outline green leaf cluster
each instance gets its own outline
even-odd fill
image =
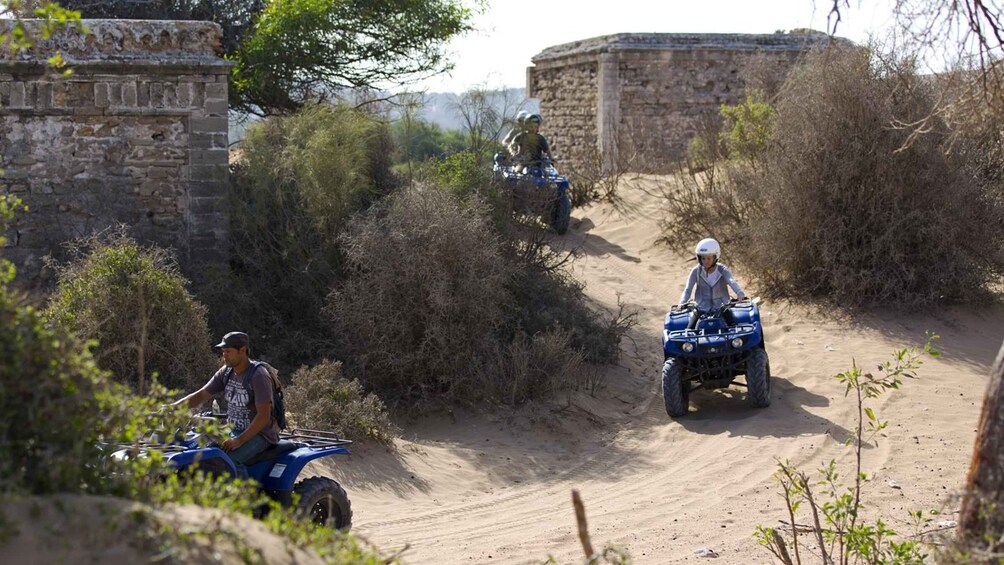
[[[293,111],[308,101],[333,97],[339,89],[377,87],[423,74],[432,74],[450,69],[443,47],[448,40],[471,29],[471,11],[456,0],[398,0],[391,2],[375,2],[371,0],[270,0],[258,16],[253,30],[232,56],[237,62],[232,75],[232,106],[241,110],[271,113]]]
[[[765,151],[772,132],[772,119],[775,113],[774,108],[764,100],[763,92],[756,90],[750,90],[743,101],[736,105],[722,105],[720,111],[724,121],[721,136],[730,157],[741,159],[755,165]]]

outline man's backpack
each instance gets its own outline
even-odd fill
[[[272,382],[273,393],[272,406],[272,415],[281,431],[288,428],[284,403],[284,396],[281,384],[276,375],[277,371],[268,364],[260,361],[251,361],[249,369],[243,375],[242,384],[253,403],[254,393],[251,384],[251,379],[259,367],[264,367]],[[232,367],[227,369],[224,381],[224,388],[234,372]]]

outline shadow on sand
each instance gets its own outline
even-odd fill
[[[428,482],[410,469],[406,467],[405,462],[396,448],[379,445],[356,444],[349,447],[352,454],[347,456],[329,458],[313,463],[324,475],[333,477],[348,488],[368,488],[385,491],[401,496],[417,492],[428,493],[430,489]]]
[[[461,467],[482,469],[496,478],[498,487],[532,484],[543,487],[571,478],[584,481],[594,479],[615,480],[620,476],[644,470],[648,464],[635,460],[636,453],[609,440],[610,428],[590,421],[589,417],[580,413],[551,413],[552,418],[566,417],[575,419],[577,430],[595,429],[595,434],[586,432],[584,441],[555,430],[545,423],[498,424],[508,430],[505,434],[491,433],[492,437],[474,436],[472,430],[485,429],[480,417],[472,417],[470,422],[427,428],[420,435],[420,444],[402,443],[397,448],[369,445],[356,447],[348,458],[333,458],[317,465],[326,474],[355,487],[388,492],[398,496],[430,492],[430,485],[412,465],[442,465],[424,446],[447,449],[452,457],[464,460]]]
[[[714,391],[699,390],[690,395],[690,412],[676,421],[689,431],[700,434],[715,435],[726,433],[735,436],[764,437],[795,437],[827,434],[839,443],[853,437],[850,430],[826,418],[814,414],[809,408],[822,408],[830,405],[829,399],[798,386],[783,377],[774,375],[772,379],[771,406],[764,409],[750,408],[747,403],[745,390],[733,387]]]
[[[583,254],[595,256],[613,255],[622,260],[634,263],[641,263],[641,259],[630,254],[621,246],[610,242],[598,235],[594,234],[583,234],[583,244],[577,249]]]

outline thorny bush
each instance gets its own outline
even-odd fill
[[[292,380],[285,393],[287,406],[297,427],[330,431],[341,437],[356,440],[370,438],[382,443],[390,443],[397,431],[390,421],[384,403],[373,393],[365,393],[359,381],[346,379],[342,373],[342,363],[325,360],[312,367],[302,367],[293,374]]]
[[[562,269],[568,256],[551,250],[533,222],[517,225],[498,199],[491,203],[479,197],[482,192],[472,192],[467,203],[440,189],[425,187],[396,195],[388,203],[353,221],[343,238],[348,270],[347,280],[330,295],[328,310],[335,324],[338,346],[348,374],[379,394],[393,408],[416,410],[431,404],[450,405],[489,402],[515,404],[560,388],[573,387],[589,373],[578,370],[583,360],[601,363],[616,360],[620,341],[633,319],[620,312],[607,323],[586,306],[580,287]]]
[[[871,51],[836,46],[809,55],[791,74],[777,97],[768,142],[751,164],[734,161],[683,177],[682,185],[665,191],[673,216],[662,224],[664,240],[684,252],[700,237],[714,236],[738,252],[732,257],[767,296],[821,298],[849,306],[890,305],[902,307],[932,302],[979,300],[1004,271],[1004,233],[997,229],[1004,219],[999,175],[974,175],[972,156],[994,149],[967,147],[966,151],[946,152],[951,134],[945,127],[908,141],[910,131],[891,126],[928,113],[935,102],[928,85],[903,58],[870,56]],[[999,143],[999,133],[981,138],[984,142]]]

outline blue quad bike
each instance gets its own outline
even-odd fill
[[[257,482],[263,492],[287,508],[294,505],[294,493],[298,495],[295,513],[315,524],[346,531],[351,527],[352,511],[346,491],[333,479],[316,476],[298,480],[306,463],[321,458],[350,453],[346,446],[352,441],[338,438],[333,433],[317,430],[294,430],[280,433],[280,441],[248,462],[247,466],[248,478]],[[215,444],[208,444],[196,433],[190,432],[183,435],[179,434],[173,442],[162,443],[155,440],[141,444],[139,454],[143,455],[144,450],[160,450],[170,466],[175,472],[198,471],[219,476],[237,476],[237,470],[228,453]],[[112,453],[113,458],[130,457],[131,447]]]
[[[722,389],[734,385],[747,388],[747,402],[750,407],[761,408],[769,406],[771,399],[771,378],[769,361],[764,342],[758,300],[732,300],[712,312],[700,312],[693,302],[673,307],[665,318],[663,336],[664,362],[662,376],[664,402],[668,416],[676,418],[688,413],[690,393],[698,389]],[[736,380],[739,375],[745,375],[744,383]],[[691,328],[691,317],[696,320]]]
[[[498,153],[494,155],[493,175],[496,180],[503,182],[515,189],[523,189],[528,191],[525,200],[532,203],[527,206],[536,209],[550,228],[560,235],[566,234],[570,223],[571,201],[569,190],[570,185],[568,177],[561,175],[550,159],[545,158],[540,161],[527,164],[512,163],[504,154]]]

